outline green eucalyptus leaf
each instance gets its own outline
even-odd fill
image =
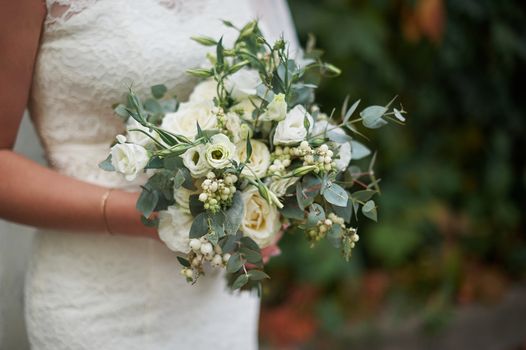
[[[324,198],[330,203],[336,205],[336,206],[345,207],[347,206],[348,198],[348,194],[340,185],[333,183],[329,185],[328,185],[325,190],[323,194]]]
[[[125,105],[121,104],[119,104],[114,108],[114,112],[120,117],[126,120],[129,118],[130,114],[128,110]]]
[[[234,273],[240,270],[244,263],[239,253],[234,253],[236,254],[232,254],[228,261],[226,266],[227,272],[232,273]]]
[[[364,126],[371,129],[375,129],[387,124],[387,123],[383,118],[382,120],[383,115],[387,112],[387,108],[382,106],[369,106],[363,110],[360,114]]]
[[[262,262],[262,257],[258,246],[258,250],[254,250],[250,249],[247,247],[241,247],[239,251],[245,258],[249,263],[256,264]]]
[[[376,222],[377,220],[377,209],[374,201],[372,200],[368,200],[362,207],[362,211],[363,215],[372,220]]]
[[[221,241],[220,243],[223,253],[230,253],[236,248],[236,244],[238,240],[238,239],[237,235],[226,235]]]
[[[351,144],[351,155],[353,160],[359,160],[364,158],[370,155],[372,153],[371,152],[366,146],[359,142],[352,139]]]
[[[180,188],[185,181],[186,179],[182,170],[180,169],[179,169],[176,174],[173,181],[174,187],[176,189]]]
[[[194,194],[189,196],[189,206],[191,214],[194,217],[205,211],[203,202],[202,202],[198,199],[199,195],[198,194]]]
[[[167,87],[166,86],[162,84],[158,84],[151,87],[151,92],[153,96],[157,99],[159,99],[163,98],[167,91]]]
[[[244,236],[240,238],[240,240],[241,244],[246,247],[253,250],[258,251],[260,250],[259,245],[251,238],[247,236]]]
[[[144,101],[144,109],[154,114],[164,114],[163,110],[159,102],[155,99],[150,98]]]
[[[307,217],[307,226],[310,227],[314,226],[320,221],[321,221],[325,220],[326,216],[325,217],[325,212],[322,206],[316,203],[314,203],[310,206],[309,211]]]
[[[177,256],[177,260],[179,261],[181,265],[185,267],[190,268],[191,266],[190,262],[186,259],[179,256]]]
[[[232,285],[232,289],[235,290],[240,288],[244,286],[249,280],[249,279],[248,275],[244,274],[243,274],[239,276],[238,276]]]
[[[208,233],[209,228],[208,223],[208,218],[207,214],[204,212],[202,213],[201,213],[195,217],[190,230],[189,237],[192,238],[199,238],[203,236]]]
[[[159,201],[159,192],[154,190],[149,190],[144,187],[138,199],[136,204],[136,208],[142,213],[142,215],[148,218],[153,212],[157,205]]]
[[[297,199],[293,197],[286,197],[283,201],[284,206],[280,211],[280,212],[285,218],[299,220],[303,220],[305,216],[305,212],[299,207]]]
[[[244,206],[243,201],[239,192],[236,192],[233,197],[232,204],[230,208],[226,211],[225,216],[225,230],[227,234],[233,234],[237,233],[242,221],[244,213]]]
[[[269,276],[264,272],[260,270],[249,270],[248,273],[250,280],[259,281],[265,279],[270,279],[270,276]]]
[[[347,202],[347,203],[346,207],[336,206],[337,205],[332,205],[333,212],[340,217],[343,218],[346,223],[350,223],[352,217],[353,211],[353,206],[352,208],[353,203],[350,197]]]
[[[377,191],[369,190],[362,190],[354,192],[352,195],[351,195],[353,199],[358,201],[365,202],[369,201],[374,195],[376,192]]]
[[[211,224],[211,228],[216,234],[218,239],[225,235],[225,226],[224,228],[225,221],[225,217],[223,213],[219,212],[218,213],[211,215],[210,220]],[[217,244],[217,242],[214,243]]]
[[[115,169],[112,163],[111,158],[112,160],[112,156],[110,153],[106,159],[98,164],[99,168],[100,168],[106,171],[115,171]]]

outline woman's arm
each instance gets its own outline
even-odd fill
[[[138,236],[157,237],[154,229],[146,228],[140,221],[140,213],[134,208],[138,194],[121,191],[112,191],[106,202],[106,222],[102,212],[102,200],[108,189],[82,182],[60,174],[14,153],[12,150],[24,110],[26,106],[30,90],[34,64],[38,48],[45,12],[42,2],[37,0],[7,1],[0,12],[0,195],[0,217],[20,223],[39,227],[90,232],[107,232],[107,226],[114,233]]]

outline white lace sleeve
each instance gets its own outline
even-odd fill
[[[250,0],[252,6],[256,15],[260,20],[263,31],[273,39],[277,39],[283,34],[284,38],[290,42],[291,46],[291,50],[297,52],[301,49],[295,28],[288,5],[286,0]]]

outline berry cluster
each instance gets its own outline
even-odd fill
[[[334,154],[332,150],[325,144],[320,145],[319,147],[313,150],[308,144],[305,148],[306,155],[303,158],[304,162],[304,166],[313,165],[317,167],[314,171],[316,173],[325,172],[329,172],[335,168],[335,163],[332,158]],[[303,141],[301,146],[303,145]]]
[[[193,281],[195,277],[203,273],[203,265],[206,261],[210,262],[210,265],[215,268],[219,268],[224,267],[230,258],[230,254],[228,253],[223,254],[220,245],[213,245],[205,236],[198,239],[190,239],[189,245],[191,250],[188,256],[188,260],[190,263],[191,267],[186,267],[181,270],[181,274],[186,277],[188,281]]]
[[[284,176],[286,167],[290,166],[291,162],[291,148],[287,146],[283,148],[279,146],[277,146],[274,151],[272,155],[272,159],[273,161],[268,170],[269,175],[280,176]]]
[[[330,213],[326,219],[318,221],[316,225],[308,230],[307,233],[308,238],[313,242],[319,241],[324,238],[333,225],[339,225],[343,232],[342,236],[342,240],[349,240],[343,243],[349,243],[350,249],[354,248],[355,244],[359,239],[356,228],[347,228],[345,225],[344,219],[340,217],[333,213]]]
[[[238,180],[237,176],[233,174],[226,174],[222,179],[216,177],[215,173],[209,172],[206,178],[201,185],[203,191],[199,196],[199,200],[204,203],[204,208],[214,213],[218,212],[221,208],[230,205],[234,194],[236,192],[236,188],[234,185]]]

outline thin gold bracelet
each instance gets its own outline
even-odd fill
[[[113,233],[110,229],[107,216],[106,214],[106,210],[108,199],[110,195],[113,190],[113,188],[109,188],[103,195],[101,199],[101,213],[103,218],[106,231],[108,234],[113,235]]]

